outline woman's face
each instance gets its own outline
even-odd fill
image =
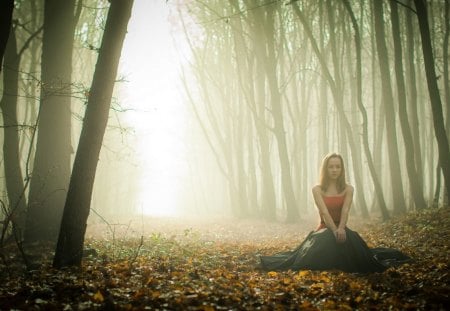
[[[327,165],[327,169],[328,177],[333,180],[337,180],[341,175],[342,171],[342,166],[340,158],[336,157],[331,157],[333,158],[330,158]]]

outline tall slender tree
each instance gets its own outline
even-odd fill
[[[437,82],[433,52],[431,41],[430,29],[428,19],[426,2],[423,0],[414,0],[419,24],[422,44],[422,48],[427,82],[433,119],[434,131],[438,146],[439,158],[439,163],[442,169],[446,189],[447,193],[450,193],[450,157],[449,142],[445,127],[441,99]]]
[[[0,104],[2,115],[4,131],[3,148],[3,152],[5,172],[5,181],[10,209],[11,219],[19,232],[23,231],[26,208],[26,201],[25,194],[24,179],[22,174],[19,147],[19,133],[21,129],[18,123],[17,112],[17,107],[19,80],[19,71],[20,57],[17,46],[15,31],[11,27],[11,31],[8,42],[4,59],[3,82],[3,87],[4,93],[1,99]]]
[[[109,10],[89,97],[79,143],[76,155],[63,215],[53,265],[57,268],[68,266],[77,266],[81,264],[86,224],[89,213],[93,187],[98,160],[107,123],[113,91],[116,79],[120,57],[129,19],[131,15],[133,0],[112,0]]]
[[[281,176],[283,193],[286,204],[287,216],[288,221],[294,222],[298,220],[299,215],[292,183],[292,177],[285,130],[285,124],[281,96],[278,84],[278,78],[277,65],[276,61],[277,57],[276,52],[277,50],[274,44],[275,40],[274,16],[276,12],[273,6],[269,6],[266,10],[264,22],[265,47],[264,48],[265,54],[263,66],[264,67],[270,94],[270,107],[274,123],[273,131],[276,138],[281,171]]]
[[[339,55],[346,54],[342,52],[338,52],[339,41],[335,32],[336,24],[334,11],[337,9],[332,7],[332,1],[328,0],[327,3],[327,14],[331,29],[330,38],[331,53],[334,72],[333,76],[335,83],[336,90],[334,99],[339,102],[337,105],[340,111],[344,110],[344,89],[343,72],[341,68],[343,61],[339,59]],[[342,132],[342,139],[348,138],[352,156],[351,156],[353,168],[353,172],[358,187],[363,188],[363,182],[360,162],[361,162],[360,150],[358,142],[359,138],[358,136],[354,135],[354,131],[350,130],[348,118],[345,114],[341,112],[339,115],[340,123],[340,128]],[[367,216],[368,214],[365,196],[365,191],[358,191],[355,196],[355,200],[360,208],[362,215]],[[344,151],[348,144],[342,144],[342,148]]]
[[[314,52],[319,61],[321,69],[325,77],[332,94],[334,104],[338,112],[338,116],[342,127],[346,136],[352,154],[357,154],[356,144],[353,135],[353,131],[344,109],[343,102],[343,92],[335,81],[327,65],[327,63],[322,53],[319,49],[318,45],[313,35],[311,28],[308,23],[306,16],[302,11],[297,4],[294,4],[293,8],[300,20],[311,44]],[[354,172],[357,185],[363,185],[361,176],[362,172]],[[355,156],[351,160],[356,161]],[[354,161],[354,167],[358,166]],[[361,202],[366,202],[363,199]],[[363,208],[365,208],[365,203],[364,204]]]
[[[2,64],[7,44],[8,38],[10,33],[13,13],[14,5],[14,0],[4,0],[0,2],[0,73],[2,70]]]
[[[71,83],[73,44],[75,28],[81,9],[81,0],[76,11],[75,0],[60,1],[56,0],[46,0],[44,6],[44,21],[41,66],[41,89],[37,141],[29,195],[25,237],[26,241],[45,240],[52,240],[56,239],[68,186],[70,172],[71,156],[73,152],[71,144]]]
[[[414,154],[417,173],[423,180],[423,169],[422,156],[420,144],[420,128],[424,125],[419,123],[417,104],[418,100],[415,61],[415,33],[412,20],[415,15],[411,10],[406,10],[406,21],[405,25],[406,31],[406,57],[407,61],[406,72],[407,82],[409,94],[408,101],[408,115],[410,118],[410,122],[412,131],[414,150]],[[412,5],[413,0],[410,0],[408,5]]]
[[[400,24],[397,3],[394,1],[390,1],[390,6],[392,31],[394,50],[395,77],[396,77],[398,104],[398,113],[406,152],[405,155],[406,159],[405,159],[408,178],[410,185],[410,189],[415,205],[417,209],[422,209],[426,207],[425,200],[423,194],[423,187],[422,176],[419,176],[416,169],[416,160],[414,148],[414,143],[408,118],[405,83],[404,78],[403,57]]]
[[[362,116],[362,128],[363,126],[362,140],[365,154],[368,164],[369,169],[374,185],[376,195],[383,220],[387,220],[389,216],[381,185],[374,163],[369,144],[368,131],[368,122],[367,111],[363,103],[362,94],[362,77],[361,36],[358,24],[350,3],[348,0],[342,0],[345,7],[351,19],[354,32],[354,37],[356,60],[356,73],[357,95],[357,104]]]
[[[374,11],[376,46],[381,77],[382,93],[382,103],[383,101],[385,111],[389,162],[389,170],[391,178],[392,190],[392,194],[394,205],[394,211],[398,213],[402,213],[406,211],[400,165],[399,154],[397,146],[397,139],[393,93],[390,76],[389,67],[389,62],[387,48],[385,38],[383,1],[373,1]]]

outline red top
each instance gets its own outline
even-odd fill
[[[331,217],[337,226],[338,226],[340,221],[342,208],[344,202],[345,196],[323,196],[323,199],[326,206]],[[326,226],[323,220],[322,215],[321,217],[321,221],[317,230],[318,230],[322,229],[327,227]]]

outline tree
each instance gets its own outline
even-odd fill
[[[343,92],[340,87],[340,83],[337,83],[333,77],[327,65],[327,63],[323,54],[319,49],[318,45],[314,37],[310,26],[307,21],[306,15],[300,9],[298,4],[294,4],[293,8],[296,14],[299,18],[301,22],[314,51],[315,54],[319,61],[321,69],[324,75],[332,94],[334,104],[338,112],[340,122],[344,132],[348,139],[348,143],[353,155],[357,153],[356,144],[353,136],[353,132],[344,109],[343,102]],[[362,186],[362,172],[356,171],[354,172],[357,184]],[[356,161],[356,157],[352,157],[353,163],[355,168],[358,167]],[[365,205],[365,200],[361,199],[361,203]],[[335,68],[337,65],[335,59],[334,61]],[[361,207],[365,209],[365,206]]]
[[[109,9],[102,41],[87,105],[78,147],[76,154],[65,205],[53,265],[57,268],[68,266],[77,266],[81,264],[87,219],[89,215],[92,192],[98,160],[107,123],[114,86],[124,39],[126,34],[128,21],[132,10],[133,0],[112,0]]]
[[[423,179],[423,167],[421,150],[420,145],[420,124],[418,116],[417,97],[418,99],[416,77],[416,71],[414,62],[415,54],[415,41],[414,30],[412,20],[414,14],[410,9],[406,13],[406,21],[405,25],[406,31],[406,51],[407,57],[406,75],[408,82],[409,97],[408,99],[409,105],[408,114],[411,119],[411,128],[414,141],[414,150],[417,174]],[[411,4],[413,0],[409,0],[411,1],[407,4]]]
[[[405,153],[405,159],[408,177],[409,177],[410,189],[415,205],[418,210],[427,207],[423,196],[423,184],[421,179],[418,175],[416,168],[417,167],[414,147],[414,143],[408,118],[405,83],[403,73],[403,61],[401,40],[400,33],[400,25],[398,13],[397,4],[395,1],[390,1],[391,14],[392,32],[394,47],[395,69],[395,73],[397,85],[398,105],[399,106],[398,113],[406,152]]]
[[[266,9],[265,19],[263,19],[264,25],[264,39],[265,45],[263,48],[263,63],[259,64],[264,67],[270,95],[270,107],[273,120],[273,130],[277,143],[281,172],[282,187],[287,211],[287,220],[290,222],[296,222],[299,217],[298,209],[293,189],[290,162],[287,145],[281,96],[278,83],[277,65],[276,61],[278,57],[277,53],[277,49],[274,44],[275,40],[275,32],[274,17],[275,9],[271,6]]]
[[[383,220],[387,220],[389,216],[382,189],[376,170],[369,144],[368,133],[368,121],[367,112],[362,100],[362,71],[361,42],[361,38],[358,24],[355,17],[349,1],[347,0],[342,0],[345,7],[350,16],[354,32],[354,38],[356,58],[356,72],[357,94],[357,104],[362,116],[362,125],[363,129],[362,138],[365,155],[367,159],[369,169],[374,185],[376,195]]]
[[[2,64],[7,44],[7,43],[11,28],[12,18],[14,6],[14,0],[4,0],[0,2],[0,73],[2,70]]]
[[[0,104],[2,115],[4,131],[3,148],[3,154],[5,166],[5,182],[8,196],[11,218],[13,225],[17,225],[16,229],[23,229],[23,221],[26,209],[25,191],[20,162],[19,143],[19,128],[17,118],[17,106],[20,56],[17,51],[17,46],[15,32],[12,28],[11,30],[4,58],[3,83],[3,87],[4,93],[1,99]]]
[[[389,62],[387,48],[385,40],[384,20],[383,5],[383,1],[373,1],[374,9],[375,31],[376,46],[378,57],[378,62],[381,74],[382,96],[382,100],[385,110],[387,137],[388,144],[389,166],[392,188],[392,193],[394,204],[394,210],[398,213],[402,213],[406,211],[406,207],[404,199],[404,194],[401,176],[401,172],[398,148],[397,147],[397,137],[395,123],[395,115],[393,94],[389,70]]]
[[[8,198],[10,216],[17,233],[21,234],[25,223],[26,201],[26,187],[21,169],[19,138],[19,133],[22,128],[19,124],[17,115],[18,105],[20,61],[24,51],[26,50],[30,42],[40,33],[40,29],[30,36],[22,48],[18,51],[15,30],[11,28],[11,33],[9,37],[4,59],[3,84],[4,93],[1,99],[0,104],[2,115],[4,132],[3,147],[3,152],[5,172],[5,182]]]
[[[427,8],[424,0],[414,0],[420,29],[422,45],[422,49],[427,82],[433,119],[434,131],[438,146],[439,158],[439,163],[442,169],[446,189],[447,193],[450,193],[450,154],[448,137],[445,128],[442,105],[436,76],[433,52],[427,13]]]
[[[46,0],[44,7],[44,20],[41,71],[41,88],[40,105],[38,115],[38,130],[34,162],[30,187],[25,235],[26,241],[47,240],[55,240],[57,235],[67,190],[70,173],[71,154],[73,153],[71,143],[71,87],[73,41],[75,28],[81,9],[81,2],[75,12],[75,0],[60,1],[56,0]]]

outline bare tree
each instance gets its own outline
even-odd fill
[[[389,163],[389,170],[391,178],[392,189],[392,193],[394,204],[394,210],[398,213],[402,213],[406,211],[406,207],[404,199],[404,194],[401,176],[401,172],[398,148],[397,147],[397,137],[395,123],[395,113],[392,87],[389,70],[389,62],[387,48],[385,40],[383,1],[373,1],[374,9],[375,33],[379,67],[381,75],[382,95],[382,101],[384,105],[385,112],[388,147]]]
[[[128,22],[132,11],[133,0],[112,0],[107,19],[89,97],[79,143],[75,159],[65,206],[55,255],[53,263],[54,267],[59,268],[66,266],[77,266],[81,264],[86,224],[89,213],[93,187],[98,160],[107,123],[114,86],[124,39],[126,34]]]
[[[374,184],[376,196],[380,209],[383,220],[387,220],[389,216],[381,185],[374,163],[369,144],[368,131],[368,122],[367,111],[363,103],[362,94],[362,71],[361,42],[361,38],[358,24],[355,17],[349,1],[347,0],[342,0],[345,7],[350,16],[354,32],[354,37],[356,60],[356,72],[357,94],[357,103],[362,116],[362,125],[363,129],[362,138],[365,155],[367,159],[369,170]]]
[[[420,127],[423,126],[419,121],[418,114],[417,99],[418,95],[417,90],[416,71],[414,62],[415,54],[415,39],[412,18],[415,13],[410,10],[406,10],[406,21],[405,25],[406,31],[406,60],[407,58],[406,74],[409,94],[408,101],[408,115],[411,120],[411,127],[413,139],[415,161],[417,173],[423,181],[423,167],[421,150],[420,145]],[[410,4],[414,0],[410,0]]]
[[[0,73],[2,70],[2,64],[4,56],[11,27],[13,11],[14,7],[14,0],[4,0],[0,2]]]
[[[399,15],[398,13],[397,4],[395,1],[390,1],[392,32],[394,46],[395,70],[398,100],[398,113],[406,152],[405,157],[408,178],[410,185],[410,189],[415,205],[418,210],[427,207],[423,196],[423,183],[417,172],[416,167],[417,168],[414,147],[414,143],[408,118],[405,83],[403,73],[403,61]]]
[[[424,61],[426,76],[432,111],[434,130],[438,146],[439,156],[439,163],[442,169],[447,193],[450,193],[450,154],[448,137],[446,133],[443,114],[441,99],[437,82],[432,45],[428,20],[426,4],[424,0],[414,0],[419,23]]]
[[[76,6],[76,0],[61,1],[57,0],[46,0],[44,7],[44,20],[41,69],[41,84],[40,104],[38,116],[38,130],[34,162],[30,187],[25,235],[26,241],[47,240],[56,240],[70,176],[71,156],[73,152],[71,144],[71,123],[72,67],[73,41],[76,24],[81,10],[81,2]]]

